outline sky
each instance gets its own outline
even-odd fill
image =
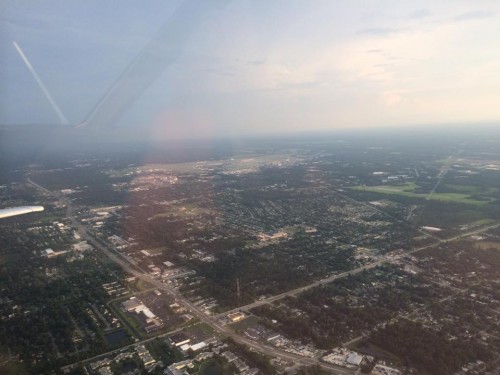
[[[288,132],[295,131],[413,126],[417,125],[497,123],[500,115],[500,0],[388,1],[332,0],[174,1],[17,0],[0,2],[0,124],[61,124],[62,120],[13,43],[17,43],[69,124],[76,125],[85,121],[97,106],[101,112],[96,126],[111,126],[132,131],[139,136],[166,138]]]

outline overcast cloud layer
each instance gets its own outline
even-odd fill
[[[443,123],[492,122],[500,120],[500,1],[329,1],[267,1],[233,1],[223,6],[215,6],[195,22],[189,36],[176,51],[176,58],[164,68],[154,81],[123,114],[117,125],[140,130],[158,137],[171,137],[195,135],[237,135],[246,133]],[[59,123],[59,118],[13,45],[13,40],[18,43],[70,123],[77,124],[84,120],[112,84],[155,35],[169,24],[180,1],[45,1],[6,2],[0,9],[0,52],[2,59],[0,70],[0,124]],[[188,12],[180,26],[190,21]]]

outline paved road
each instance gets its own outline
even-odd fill
[[[341,196],[345,199],[355,204],[362,206],[380,214],[387,217],[396,222],[407,227],[409,227],[419,232],[425,236],[430,237],[435,239],[439,239],[438,237],[426,231],[419,227],[416,227],[409,222],[392,215],[380,209],[369,203],[357,200],[348,196],[348,195],[342,193],[341,189],[333,189],[337,194]]]
[[[103,245],[102,241],[97,241],[89,232],[85,226],[78,222],[74,215],[71,200],[56,192],[52,192],[28,179],[31,184],[59,199],[67,205],[67,216],[82,237],[95,247],[100,250],[112,260],[121,266],[124,270],[140,279],[149,283],[166,292],[187,308],[203,322],[209,325],[218,333],[231,338],[238,343],[243,344],[263,354],[277,357],[305,365],[319,365],[323,368],[337,374],[353,374],[355,371],[322,362],[315,358],[309,358],[286,352],[250,339],[236,333],[226,326],[219,323],[219,318],[235,311],[247,311],[255,307],[274,302],[289,296],[297,295],[307,290],[333,281],[342,278],[359,273],[404,256],[462,238],[477,234],[499,226],[500,223],[481,228],[446,239],[442,239],[432,244],[420,247],[398,255],[389,254],[376,261],[355,269],[322,279],[305,286],[288,291],[226,312],[215,316],[209,316],[185,298],[176,290],[151,276],[130,263],[125,257]]]
[[[354,371],[333,365],[321,362],[317,359],[309,358],[286,352],[270,346],[249,339],[236,333],[229,328],[219,323],[216,317],[208,316],[196,306],[182,296],[179,292],[160,281],[153,278],[145,272],[138,270],[136,266],[131,264],[125,257],[114,251],[112,251],[100,241],[96,240],[88,229],[76,219],[71,200],[63,196],[57,192],[53,192],[34,182],[28,178],[29,183],[45,192],[59,199],[67,208],[66,213],[67,217],[83,239],[101,251],[116,263],[120,265],[125,271],[144,281],[145,281],[166,292],[197,316],[200,321],[209,325],[218,333],[231,338],[235,341],[268,356],[272,356],[304,365],[319,365],[323,368],[335,374],[345,375],[354,373]],[[96,359],[103,355],[99,355],[91,358]],[[140,341],[145,342],[154,338]]]
[[[96,355],[82,360],[82,362],[89,363],[103,358],[117,352],[125,350],[134,346],[138,344],[143,344],[156,339],[164,337],[169,336],[182,331],[185,327],[179,328],[150,338],[144,339],[122,347],[118,349],[114,349],[107,352]],[[71,369],[79,363],[74,363],[69,365],[64,366],[61,368],[63,371]]]
[[[319,363],[318,360],[310,359],[297,355],[279,350],[262,344],[249,339],[234,332],[229,328],[219,323],[215,317],[207,315],[196,306],[182,296],[179,292],[174,289],[169,287],[162,282],[153,278],[147,274],[140,272],[133,268],[127,263],[111,251],[95,241],[92,237],[85,237],[89,242],[97,248],[102,251],[111,259],[121,266],[126,271],[140,279],[149,283],[166,292],[197,316],[200,321],[209,325],[218,333],[231,338],[235,341],[252,348],[261,353],[278,357],[295,362],[299,362],[308,365],[319,364],[323,367],[338,374],[352,374],[352,371],[323,363]]]
[[[492,225],[474,230],[446,239],[441,239],[437,242],[424,246],[396,255],[389,254],[374,262],[365,265],[358,268],[325,278],[302,287],[301,287],[254,302],[217,315],[215,316],[218,318],[222,317],[230,313],[238,311],[247,311],[253,308],[278,301],[288,296],[293,296],[301,293],[309,289],[332,282],[338,279],[353,275],[403,257],[423,250],[439,246],[439,245],[481,233],[493,228],[500,226],[500,222]]]

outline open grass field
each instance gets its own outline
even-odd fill
[[[252,315],[239,322],[233,323],[229,325],[233,330],[238,331],[245,331],[245,330],[254,326],[259,322],[258,318]]]
[[[132,334],[134,336],[141,339],[145,337],[145,334],[139,322],[131,316],[127,314],[121,309],[120,305],[121,301],[115,301],[107,305],[110,309],[119,319],[124,327],[129,330]]]
[[[471,194],[486,195],[494,193],[498,190],[497,189],[492,187],[483,187],[475,185],[442,184],[439,186],[452,189],[460,193],[467,194]]]
[[[477,220],[470,223],[469,225],[474,226],[478,226],[476,227],[490,225],[495,223],[497,221],[493,219],[479,219],[481,220]]]
[[[214,335],[214,331],[212,327],[205,323],[198,323],[200,324],[190,325],[191,326],[185,328],[184,331],[188,336],[192,338],[192,341],[201,341],[206,340],[210,338]]]
[[[412,198],[419,198],[449,202],[461,203],[481,206],[493,201],[493,198],[483,195],[481,199],[473,198],[470,194],[477,194],[480,192],[473,186],[458,186],[453,185],[453,188],[460,189],[464,193],[436,193],[436,192],[429,196],[429,194],[416,193],[415,191],[418,186],[414,182],[401,185],[390,185],[368,186],[358,186],[351,188],[355,190],[371,192],[384,194],[405,196]]]
[[[132,292],[139,292],[149,290],[154,288],[154,285],[151,284],[144,281],[140,279],[137,279],[128,284],[129,288]]]

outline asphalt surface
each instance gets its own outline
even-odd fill
[[[93,237],[87,227],[79,222],[75,217],[71,200],[57,192],[52,192],[29,179],[29,183],[65,203],[67,207],[66,215],[82,238],[101,251],[112,260],[118,264],[127,272],[142,280],[147,282],[166,292],[189,310],[202,322],[212,327],[216,332],[267,356],[272,356],[303,365],[318,365],[335,374],[354,374],[356,371],[325,363],[316,358],[310,358],[286,352],[253,340],[236,333],[226,326],[220,323],[219,319],[232,312],[241,311],[248,311],[258,306],[275,302],[289,296],[293,296],[315,287],[332,282],[338,279],[353,275],[405,256],[452,241],[484,232],[492,228],[499,227],[500,223],[477,229],[446,239],[442,239],[430,244],[396,255],[389,254],[376,261],[355,269],[327,277],[304,286],[257,301],[214,316],[209,316],[185,298],[176,290],[151,276],[128,261],[124,256],[102,244]],[[151,340],[147,339],[140,342]],[[99,358],[100,356],[91,358]]]

